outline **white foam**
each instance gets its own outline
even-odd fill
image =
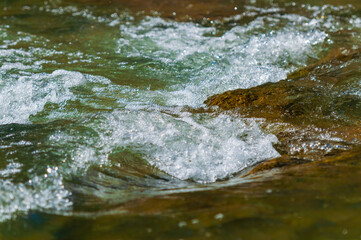
[[[12,70],[10,69],[23,70],[29,69],[33,68],[31,66],[27,66],[23,64],[18,62],[19,63],[3,63],[3,64],[0,69],[3,70]]]
[[[84,83],[85,79],[81,73],[62,70],[57,70],[50,74],[34,74],[30,76],[23,76],[12,82],[11,81],[6,85],[0,89],[0,124],[17,123],[27,123],[30,115],[35,114],[43,109],[46,103],[64,103],[68,100],[74,97],[70,89],[75,86]]]
[[[137,110],[119,111],[107,116],[100,128],[95,126],[100,136],[101,150],[102,154],[108,155],[114,147],[122,147],[141,153],[153,165],[171,175],[182,180],[190,179],[199,182],[211,182],[228,177],[255,162],[279,155],[271,145],[278,140],[275,136],[264,134],[254,122],[248,123],[241,119],[223,115],[215,117],[204,114],[176,113],[168,114],[161,111],[141,111]],[[180,115],[175,118],[173,114]]]
[[[44,176],[36,176],[27,182],[25,183],[13,183],[12,181],[5,179],[0,179],[0,222],[10,219],[14,216],[15,213],[24,213],[31,209],[41,209],[45,210],[50,209],[56,209],[60,211],[70,210],[72,205],[71,201],[69,200],[70,194],[64,187],[62,177],[54,171]]]
[[[226,178],[252,164],[262,160],[279,156],[272,144],[278,141],[274,135],[263,133],[254,120],[235,118],[227,115],[213,116],[206,114],[193,114],[181,111],[181,108],[140,105],[129,105],[126,110],[122,110],[100,115],[93,121],[84,122],[84,126],[97,132],[97,137],[88,137],[72,131],[66,132],[58,132],[50,136],[49,143],[54,146],[71,148],[69,167],[62,169],[63,174],[83,174],[89,166],[109,164],[108,156],[116,148],[126,149],[140,154],[151,164],[171,175],[182,180],[191,180],[204,183]]]
[[[9,163],[6,167],[5,169],[1,170],[0,171],[0,176],[3,177],[7,177],[16,173],[20,172],[23,165],[19,163],[15,162],[11,163]]]
[[[213,27],[203,27],[193,23],[182,23],[167,21],[157,17],[148,17],[138,25],[124,25],[120,27],[124,37],[118,41],[119,47],[118,53],[134,57],[144,57],[163,63],[170,69],[175,68],[181,70],[170,73],[175,77],[183,80],[184,84],[173,86],[172,91],[168,100],[168,104],[181,106],[183,105],[198,106],[210,95],[237,88],[247,88],[267,82],[274,82],[286,78],[287,73],[295,66],[303,65],[313,52],[313,46],[323,42],[327,34],[321,31],[316,30],[308,32],[286,28],[276,32],[254,35],[252,29],[259,27],[261,23],[256,19],[247,26],[238,26],[231,29],[219,37],[209,36],[217,30]],[[159,69],[155,68],[153,74],[158,74]]]
[[[361,28],[361,18],[354,17],[350,19],[350,23],[354,25],[353,26],[357,28]]]
[[[97,142],[98,139],[92,138],[88,138],[79,134],[74,135],[70,133],[60,132],[56,132],[49,137],[49,143],[53,146],[57,146],[61,148],[72,147],[73,149],[70,154],[71,156],[69,160],[65,166],[60,169],[62,173],[68,176],[71,175],[83,174],[92,165],[100,165],[109,163],[107,158],[110,150],[106,147],[109,151],[104,154],[99,154],[100,148],[99,146],[104,146],[108,143]]]

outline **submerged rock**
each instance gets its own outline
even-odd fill
[[[287,79],[274,83],[268,83],[248,89],[239,89],[212,96],[204,102],[209,106],[217,106],[221,110],[228,110],[241,116],[265,119],[264,129],[276,135],[280,141],[274,146],[283,157],[273,160],[267,164],[273,167],[288,165],[292,163],[299,163],[300,159],[306,161],[322,159],[326,156],[336,154],[360,144],[361,128],[361,87],[360,83],[361,75],[361,56],[360,51],[345,54],[340,54],[325,59],[316,64],[308,66],[290,74]]]

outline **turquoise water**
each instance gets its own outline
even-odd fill
[[[212,114],[203,103],[209,96],[236,88],[248,88],[268,82],[276,82],[286,78],[288,73],[317,61],[336,48],[346,52],[359,50],[361,39],[361,20],[359,7],[345,4],[341,6],[274,2],[246,2],[242,4],[219,4],[232,10],[204,20],[184,15],[178,18],[157,12],[142,11],[125,3],[109,5],[63,1],[3,1],[0,6],[0,221],[5,224],[20,221],[24,218],[31,222],[32,213],[47,214],[55,218],[108,216],[125,213],[118,206],[136,200],[174,194],[210,191],[251,181],[236,177],[239,172],[260,161],[280,156],[273,146],[278,141],[276,136],[264,131],[261,119],[244,118],[227,114]],[[357,84],[352,89],[354,94],[359,95],[361,90]]]

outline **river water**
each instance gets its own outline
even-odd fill
[[[238,177],[239,173],[258,162],[280,156],[274,147],[278,141],[277,137],[261,128],[262,119],[244,118],[225,113],[213,114],[203,103],[209,96],[238,88],[249,88],[268,82],[277,82],[286,78],[289,73],[318,61],[335,49],[346,52],[359,50],[361,45],[361,7],[358,1],[322,3],[301,1],[199,1],[149,1],[78,1],[52,0],[46,1],[4,0],[0,4],[0,239],[97,239],[101,236],[106,239],[175,238],[212,238],[281,239],[294,239],[321,236],[326,231],[331,232],[324,239],[359,238],[361,234],[351,209],[360,212],[357,181],[359,166],[348,170],[344,166],[335,171],[332,164],[325,173],[318,169],[299,170],[305,174],[290,172],[280,179],[280,172],[271,172],[256,178]],[[343,176],[338,182],[330,184],[332,170]],[[352,93],[360,96],[359,76]],[[311,179],[320,183],[312,188]],[[324,190],[319,198],[314,194]],[[347,200],[337,198],[343,194]]]

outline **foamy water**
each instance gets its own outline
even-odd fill
[[[89,10],[81,10],[72,6],[57,8],[46,5],[38,11],[57,16],[66,16],[89,21],[93,24],[100,24],[116,35],[111,46],[105,44],[99,47],[101,51],[85,41],[63,44],[43,36],[11,30],[11,26],[3,26],[1,36],[3,43],[0,48],[0,99],[1,149],[7,158],[0,171],[0,222],[30,210],[72,211],[71,191],[65,185],[72,178],[83,178],[91,167],[113,166],[108,157],[116,151],[128,151],[144,160],[149,164],[185,185],[197,183],[210,183],[229,178],[246,167],[259,161],[280,156],[272,145],[278,141],[275,136],[263,132],[255,119],[244,119],[227,115],[214,115],[206,113],[192,113],[185,110],[186,105],[195,108],[202,107],[207,97],[231,89],[252,87],[267,82],[276,82],[285,78],[290,71],[302,66],[322,52],[322,47],[333,43],[328,34],[344,28],[338,16],[329,15],[327,19],[318,16],[326,13],[330,14],[347,8],[338,9],[303,6],[307,15],[281,14],[284,8],[262,9],[249,6],[248,16],[257,16],[247,24],[229,26],[230,22],[236,22],[245,15],[231,16],[216,25],[207,27],[194,22],[180,22],[147,16],[140,20],[115,14],[100,17],[95,15]],[[39,166],[26,164],[28,156],[34,156]],[[159,182],[155,181],[144,188],[151,193]],[[103,76],[116,69],[118,75],[112,79]],[[98,37],[88,33],[78,32],[76,37]],[[16,181],[20,172],[29,172],[24,179]],[[358,27],[361,19],[354,17],[352,21],[353,26]],[[135,186],[130,176],[128,186]],[[169,183],[167,187],[172,190],[173,184]],[[91,52],[92,47],[100,51]],[[104,197],[100,192],[97,197]]]
[[[25,123],[29,122],[29,116],[40,112],[44,107],[46,103],[50,103],[65,104],[66,101],[75,97],[71,92],[70,88],[81,84],[84,80],[82,74],[75,72],[70,72],[63,70],[57,70],[50,74],[34,74],[30,76],[20,76],[17,80],[6,85],[0,90],[0,102],[2,103],[0,107],[0,124],[17,123]],[[9,65],[5,65],[10,71]]]
[[[145,65],[146,74],[156,76],[164,72],[170,81],[180,82],[167,91],[166,104],[182,106],[186,105],[198,107],[208,96],[228,90],[238,88],[247,88],[259,85],[266,82],[274,82],[286,78],[287,74],[293,66],[303,65],[313,53],[313,46],[323,42],[328,34],[315,29],[307,32],[284,28],[279,31],[266,34],[251,35],[253,28],[261,27],[257,25],[253,26],[253,22],[246,26],[236,26],[219,37],[207,36],[213,32],[217,32],[215,27],[204,27],[191,23],[179,23],[148,17],[136,26],[120,26],[124,39],[119,39],[119,54],[125,54],[130,57],[140,57],[153,60],[160,65],[166,65],[167,69],[160,69]]]

